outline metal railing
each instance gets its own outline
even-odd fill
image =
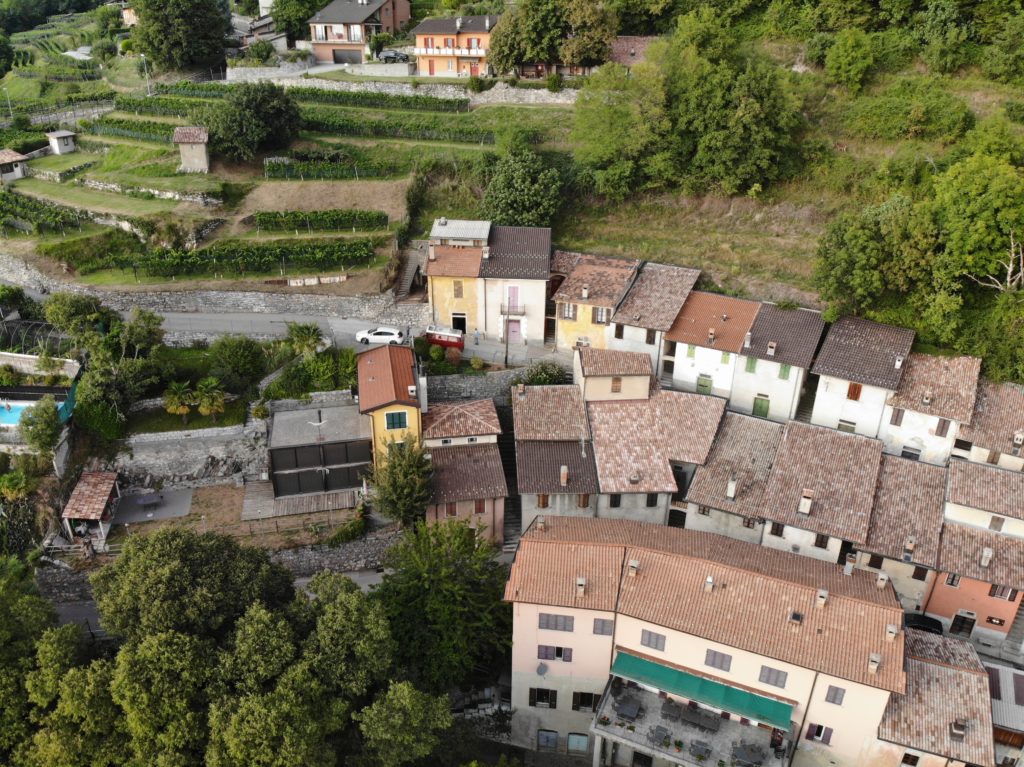
[[[517,316],[521,316],[526,314],[526,308],[523,304],[515,303],[502,303],[500,310],[502,315]]]

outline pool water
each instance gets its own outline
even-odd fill
[[[10,409],[9,411],[6,404],[0,404],[0,427],[7,426],[7,427],[18,426],[22,411],[32,406],[31,405],[10,403]]]

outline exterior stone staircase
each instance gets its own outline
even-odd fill
[[[404,251],[402,267],[393,289],[395,301],[408,300],[417,273],[422,273],[425,267],[426,254],[425,246],[414,246]]]
[[[522,517],[520,500],[516,483],[515,446],[512,411],[510,406],[498,406],[497,410],[502,431],[498,438],[498,445],[509,493],[505,503],[503,542],[503,552],[512,554],[517,550],[521,532]]]

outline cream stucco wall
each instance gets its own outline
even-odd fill
[[[181,164],[178,168],[179,172],[194,173],[209,173],[209,158],[206,144],[184,144],[179,144]]]
[[[788,379],[780,378],[781,366],[778,362],[756,359],[756,370],[752,374],[746,371],[748,357],[740,355],[734,367],[735,371],[728,406],[730,410],[746,414],[753,414],[754,397],[765,396],[769,399],[768,419],[781,422],[795,418],[805,374],[804,368],[790,366]]]
[[[587,339],[590,347],[602,349],[606,347],[606,335],[608,326],[604,324],[596,324],[592,322],[593,311],[591,306],[584,304],[576,304],[578,317],[574,320],[564,318],[563,313],[565,304],[559,303],[556,308],[556,345],[563,349],[572,349],[577,346],[578,339]]]
[[[1001,534],[1024,538],[1024,521],[1013,518],[995,514],[975,508],[952,503],[947,501],[944,508],[944,515],[946,519],[960,523],[984,529],[989,529],[993,519],[998,517],[1002,519],[1002,525]]]
[[[524,494],[520,495],[521,505],[522,531],[526,530],[537,516],[565,516],[592,517],[596,516],[598,494],[588,494],[587,503],[584,507],[579,507],[579,494],[548,494],[548,507],[544,508],[537,507],[537,494]]]
[[[374,411],[370,413],[373,439],[375,464],[386,460],[389,441],[404,442],[410,439],[419,440],[421,432],[421,413],[418,407],[397,404],[393,404]],[[403,429],[386,429],[386,414],[400,412],[406,413],[407,428]]]
[[[493,541],[501,546],[503,542],[504,522],[504,498],[484,500],[482,513],[476,513],[476,500],[460,501],[456,503],[456,519],[468,521],[470,528],[483,530],[483,537]],[[428,505],[426,509],[426,521],[435,523],[453,519],[447,516],[445,503],[437,505]]]
[[[886,399],[892,392],[873,386],[863,385],[859,400],[848,399],[849,381],[822,375],[818,381],[817,392],[810,423],[837,429],[840,420],[849,421],[855,424],[855,433],[873,438],[877,436]]]
[[[693,346],[693,357],[688,357],[688,345],[680,343],[676,345],[674,357],[663,356],[662,369],[664,371],[666,360],[674,359],[674,369],[672,373],[672,384],[674,388],[686,391],[697,391],[698,377],[704,374],[711,377],[711,394],[727,398],[731,393],[737,356],[736,354],[701,346]]]
[[[917,567],[913,564],[894,560],[890,558],[883,558],[881,569],[876,569],[869,566],[870,554],[866,552],[857,552],[856,567],[876,574],[882,572],[888,575],[904,610],[908,612],[918,613],[922,612],[936,580],[936,572],[929,569],[924,580],[918,580],[913,577]]]
[[[650,393],[651,379],[647,376],[620,376],[621,390],[617,393],[612,391],[612,376],[591,376],[584,379],[576,379],[576,383],[582,383],[582,392],[585,401],[641,400],[649,398]]]
[[[596,516],[600,518],[617,519],[625,519],[660,524],[667,524],[668,510],[671,494],[667,493],[656,494],[657,498],[655,506],[647,506],[647,493],[626,493],[620,494],[620,504],[617,508],[611,506],[610,494],[602,493],[598,499]]]
[[[493,444],[497,442],[497,435],[480,435],[482,436],[460,437],[456,437],[440,439],[434,439],[424,440],[424,446],[429,447],[454,446],[474,444]]]
[[[660,359],[664,333],[660,331],[655,331],[653,344],[647,344],[647,329],[625,325],[621,326],[622,339],[615,337],[617,324],[613,322],[606,327],[606,347],[615,350],[645,353],[651,357],[653,371],[660,371]]]
[[[1024,470],[1024,457],[1014,456],[1010,453],[1000,452],[998,455],[998,462],[994,465],[1015,471],[1019,471]],[[967,458],[973,462],[978,463],[989,463],[990,449],[980,446],[972,446],[971,451],[956,451],[956,454]]]
[[[428,296],[431,306],[433,324],[453,327],[453,314],[460,313],[466,316],[466,336],[471,336],[476,328],[480,328],[482,333],[482,316],[479,312],[479,306],[482,302],[481,283],[478,279],[469,277],[446,277],[430,276],[428,280]],[[455,297],[455,282],[462,282],[462,298]]]
[[[937,465],[944,465],[948,462],[959,427],[957,421],[951,421],[946,437],[940,437],[935,434],[940,418],[911,410],[904,410],[902,423],[898,426],[891,424],[893,408],[887,404],[884,408],[879,430],[878,438],[883,441],[885,452],[899,456],[904,446],[921,451],[920,460]]]
[[[820,548],[815,545],[817,534],[813,532],[789,525],[784,525],[782,537],[771,534],[772,527],[771,522],[766,522],[763,528],[761,544],[766,547],[782,551],[787,551],[823,561],[837,563],[842,543],[841,539],[829,536],[827,548]]]

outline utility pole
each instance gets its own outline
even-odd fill
[[[150,85],[150,81],[148,71],[148,66],[145,54],[141,54],[141,58],[143,63],[146,82],[147,92],[147,96],[152,96]]]
[[[4,86],[3,90],[6,96],[7,103],[9,111],[9,115],[12,122],[14,118],[8,88]]]

